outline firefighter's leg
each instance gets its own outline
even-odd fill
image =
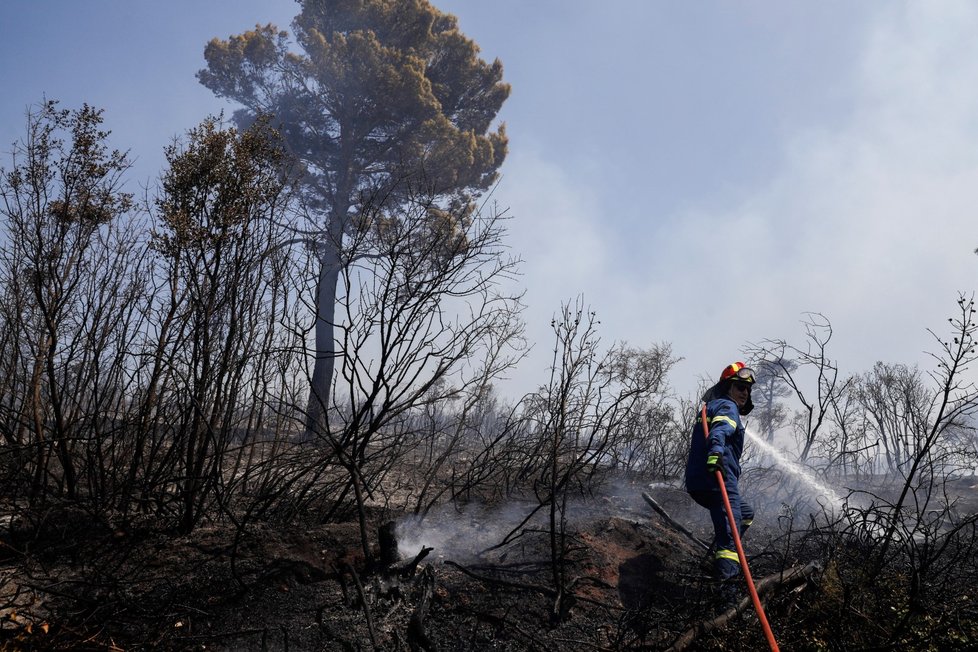
[[[708,509],[714,529],[714,540],[711,549],[712,564],[716,575],[721,579],[726,579],[736,576],[739,571],[739,560],[731,532],[722,496],[719,491],[710,491],[706,492],[689,492],[696,503]],[[739,494],[737,499],[735,517],[739,518],[739,511],[740,507]],[[734,500],[730,505],[734,507]]]
[[[721,495],[717,494],[709,509],[714,529],[714,566],[717,576],[721,579],[727,579],[737,575],[739,568],[739,562],[724,505]]]
[[[724,579],[737,575],[740,570],[740,563],[723,500],[722,496],[718,496],[718,509],[710,511],[717,534],[717,546],[715,563],[718,575]],[[727,494],[733,516],[738,528],[738,532],[742,533],[743,504],[740,498],[738,483],[729,479],[726,484]],[[749,515],[753,519],[753,509],[748,505]]]

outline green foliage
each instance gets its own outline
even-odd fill
[[[102,111],[87,105],[74,111],[59,109],[56,101],[48,101],[30,115],[28,128],[30,132],[29,143],[14,152],[15,165],[10,170],[3,170],[3,184],[0,190],[8,214],[15,213],[25,218],[31,215],[42,223],[50,216],[44,228],[67,233],[74,225],[89,231],[132,208],[132,195],[119,192],[116,186],[121,173],[128,169],[129,161],[125,153],[108,149],[106,143],[109,133],[101,128],[103,120]]]
[[[156,203],[164,228],[154,234],[154,244],[158,250],[173,257],[178,250],[193,246],[213,251],[223,242],[236,241],[246,237],[256,212],[262,215],[278,204],[283,193],[283,184],[279,179],[286,155],[278,145],[278,137],[265,118],[239,135],[236,129],[222,129],[217,119],[211,117],[189,132],[186,146],[172,145],[166,150],[170,168],[162,180],[163,193]]]
[[[245,121],[258,114],[273,114],[290,147],[307,166],[313,191],[331,212],[331,219],[345,220],[347,209],[365,199],[387,198],[408,179],[436,195],[486,190],[494,181],[507,149],[504,127],[490,133],[489,127],[509,93],[509,86],[501,81],[502,67],[498,60],[489,65],[478,57],[479,47],[459,31],[456,17],[442,13],[423,0],[391,3],[378,0],[305,0],[292,26],[303,55],[289,49],[288,34],[269,24],[225,40],[213,39],[204,50],[208,67],[197,74],[200,81],[218,95],[239,101],[247,110],[238,117]]]
[[[335,313],[342,268],[372,254],[361,247],[371,242],[384,243],[403,212],[412,212],[425,197],[434,237],[444,233],[446,226],[460,234],[478,196],[494,183],[506,153],[507,140],[503,126],[492,132],[489,128],[511,89],[502,80],[502,67],[498,60],[490,64],[480,59],[478,46],[459,31],[456,17],[438,11],[425,0],[304,0],[292,26],[298,50],[292,49],[288,34],[269,24],[225,40],[213,39],[204,50],[207,67],[198,73],[199,81],[218,95],[243,104],[235,119],[246,125],[260,115],[269,115],[303,169],[303,192],[311,223],[298,236],[316,253],[320,267],[315,298],[315,361],[310,383],[307,430],[322,429],[324,408],[332,401],[333,368],[345,345],[337,342]],[[447,251],[464,252],[464,245],[434,251],[443,261]],[[418,250],[431,250],[423,242]]]

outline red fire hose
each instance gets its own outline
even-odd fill
[[[715,470],[731,531],[750,596],[770,648],[774,652],[779,652],[779,648],[767,619],[751,576],[746,556],[744,552],[737,525],[726,490],[724,478],[721,470]],[[709,440],[709,429],[707,422],[706,404],[704,402],[701,407],[701,417],[705,436]]]

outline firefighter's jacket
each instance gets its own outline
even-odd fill
[[[741,421],[740,412],[735,402],[727,397],[712,399],[707,404],[706,410],[709,429],[709,441],[704,435],[701,411],[695,422],[691,435],[690,451],[685,474],[686,491],[719,491],[715,474],[707,471],[706,462],[708,455],[716,453],[721,456],[726,483],[737,482],[741,473],[740,460],[744,445],[745,431]]]

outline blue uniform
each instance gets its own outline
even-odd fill
[[[715,473],[707,471],[706,460],[709,455],[716,454],[722,459],[725,485],[739,533],[743,532],[750,525],[754,515],[752,507],[741,499],[738,483],[741,472],[740,460],[744,444],[745,432],[736,403],[728,397],[710,399],[706,408],[710,439],[705,438],[701,415],[697,418],[691,434],[690,449],[685,476],[686,490],[696,502],[709,510],[714,528],[715,564],[718,575],[724,579],[735,576],[739,569],[739,561]]]

